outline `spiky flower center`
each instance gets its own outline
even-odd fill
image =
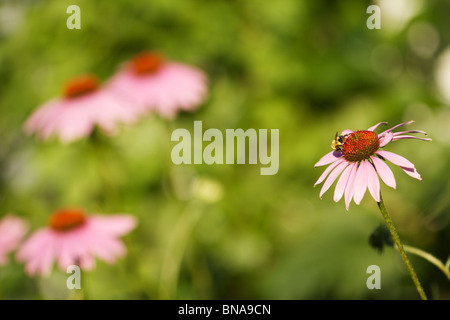
[[[379,149],[380,142],[379,141],[378,135],[371,131],[356,131],[349,135],[346,139],[342,149],[343,154],[345,159],[350,162],[358,162],[363,160],[368,159]]]
[[[160,69],[164,62],[164,58],[158,53],[154,52],[145,52],[147,53],[142,53],[136,56],[131,62],[131,67],[135,74],[142,75],[154,73]]]
[[[98,78],[93,75],[83,75],[70,80],[66,84],[64,88],[64,94],[66,98],[72,98],[80,96],[91,92],[96,90],[99,86],[99,82]]]
[[[50,218],[49,222],[50,228],[56,231],[68,231],[80,226],[84,224],[86,220],[85,215],[83,211],[79,209],[63,209],[53,213]]]

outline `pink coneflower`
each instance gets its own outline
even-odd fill
[[[388,151],[381,150],[380,148],[385,147],[389,142],[402,139],[416,139],[429,141],[431,139],[412,136],[411,133],[417,133],[426,134],[425,132],[416,130],[397,132],[393,133],[392,131],[401,126],[411,124],[413,121],[403,123],[399,124],[377,135],[374,131],[382,124],[387,124],[386,122],[382,122],[366,130],[358,131],[344,130],[332,143],[333,151],[322,157],[315,165],[315,167],[331,164],[317,180],[314,186],[318,185],[325,180],[319,196],[321,197],[330,187],[340,174],[341,175],[336,185],[334,196],[336,202],[340,200],[345,192],[345,204],[348,211],[352,197],[359,206],[367,188],[375,201],[380,202],[380,185],[378,175],[386,185],[396,189],[396,182],[394,176],[391,170],[385,162],[387,160],[398,166],[406,173],[412,177],[421,180],[421,178],[414,165],[408,160],[401,156]]]
[[[134,216],[124,214],[116,215],[92,215],[86,216],[84,212],[78,209],[66,209],[55,212],[50,218],[48,227],[38,230],[26,240],[17,253],[17,259],[26,264],[26,272],[32,276],[36,274],[49,275],[55,260],[61,269],[65,271],[69,265],[76,265],[85,270],[92,270],[95,266],[95,256],[108,263],[114,263],[118,257],[123,257],[126,253],[126,248],[119,238],[132,230],[137,225]]]
[[[108,85],[127,96],[135,102],[137,108],[141,111],[145,112],[154,110],[165,118],[172,118],[180,110],[192,110],[199,106],[205,98],[207,91],[207,77],[203,72],[191,66],[176,62],[168,61],[159,54],[154,52],[145,52],[138,55],[130,61],[124,64],[122,68],[111,78]]]
[[[95,76],[88,74],[76,78],[71,80],[65,85],[62,97],[56,98],[44,104],[35,111],[27,120],[25,124],[25,131],[31,134],[35,133],[44,140],[54,135],[58,136],[62,142],[68,143],[87,136],[91,133],[95,126],[101,127],[106,134],[112,134],[116,132],[118,123],[130,123],[135,121],[138,116],[138,112],[127,99],[108,89],[100,86],[100,82]]]
[[[0,220],[0,265],[5,265],[8,261],[7,255],[18,247],[22,239],[26,233],[28,229],[28,227],[24,220],[11,214],[9,214]]]

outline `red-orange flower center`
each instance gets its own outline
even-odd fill
[[[160,54],[153,52],[146,52],[148,53],[143,53],[136,56],[131,62],[131,67],[134,72],[138,75],[142,75],[154,73],[160,69],[164,62],[164,58]]]
[[[380,143],[379,140],[378,135],[371,131],[356,131],[348,136],[344,142],[342,150],[344,157],[347,161],[353,162],[357,162],[361,161],[365,159],[369,159],[379,148]]]
[[[56,231],[68,231],[80,226],[84,224],[86,219],[83,211],[79,209],[64,209],[54,212],[51,216],[49,222],[50,228]]]
[[[99,86],[99,82],[98,78],[92,75],[84,75],[75,78],[67,82],[64,88],[64,93],[65,97],[70,98],[77,97],[82,95],[96,90]]]

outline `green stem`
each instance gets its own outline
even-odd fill
[[[108,205],[113,206],[114,201],[119,197],[119,193],[114,182],[114,178],[113,176],[114,172],[111,163],[111,157],[118,157],[110,151],[114,150],[105,137],[96,128],[91,135],[89,141],[94,158],[96,168],[101,184],[101,189],[102,189],[100,193],[103,206]]]
[[[391,219],[386,209],[382,198],[380,193],[380,202],[377,203],[380,210],[383,216],[393,238],[404,262],[409,272],[422,300],[427,300],[427,298],[424,291],[414,270],[408,258],[404,248],[400,240],[399,236]]]
[[[433,264],[441,270],[447,277],[450,281],[450,270],[438,259],[432,255],[420,249],[413,247],[405,245],[404,246],[404,250],[408,252],[414,254],[423,258]]]
[[[201,209],[194,203],[189,203],[182,213],[178,221],[173,227],[173,231],[169,240],[167,249],[162,261],[159,291],[159,299],[166,300],[176,299],[179,274],[183,258],[194,227],[201,216]]]

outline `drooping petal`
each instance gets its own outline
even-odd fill
[[[54,261],[56,258],[56,245],[59,241],[49,241],[49,243],[42,254],[42,258],[40,267],[41,269],[41,274],[46,277],[50,275]]]
[[[383,161],[375,156],[372,156],[371,159],[373,163],[378,174],[383,182],[394,189],[396,188],[396,182],[393,174],[391,170],[384,161]]]
[[[354,181],[353,193],[353,197],[356,204],[359,205],[366,191],[367,187],[368,176],[366,166],[366,160],[362,160],[364,161],[361,161],[356,173]]]
[[[90,223],[92,228],[96,228],[100,233],[112,236],[122,236],[128,233],[137,226],[137,221],[135,217],[128,214],[116,214],[112,216],[97,214],[93,214],[90,218]]]
[[[60,102],[59,99],[54,99],[49,101],[38,108],[32,113],[26,121],[23,127],[25,132],[28,134],[33,134],[31,133],[39,132],[50,119],[53,118],[54,114],[58,112],[58,106]]]
[[[39,249],[39,251],[34,251],[33,254],[26,258],[25,263],[26,261],[25,270],[30,276],[34,276],[36,274],[40,274],[45,277],[49,276],[55,257],[55,241],[56,239],[53,234],[49,233],[44,233],[41,237],[43,245]]]
[[[70,252],[70,256],[72,260],[77,263],[70,263],[79,265],[83,270],[92,270],[95,266],[95,260],[93,255],[89,250],[89,241],[93,241],[92,231],[88,230],[87,224],[91,221],[88,220],[85,226],[74,231],[71,235],[69,242],[71,242],[67,246]]]
[[[393,136],[402,135],[408,133],[420,133],[426,135],[428,134],[424,131],[418,130],[407,130],[409,131],[404,131],[392,133],[395,135]]]
[[[344,158],[341,158],[330,165],[328,166],[319,178],[314,185],[314,187],[322,182],[334,168],[345,160]]]
[[[381,136],[382,135],[379,135],[380,143],[379,148],[383,147],[389,143],[390,142],[391,142],[394,136],[393,136],[392,132],[387,132],[387,133]]]
[[[410,176],[418,180],[422,180],[422,179],[420,175],[415,168],[412,168],[400,167],[402,170]]]
[[[386,125],[389,123],[385,122],[379,122],[379,123],[367,129],[368,131],[372,131],[372,132],[376,130],[380,125]]]
[[[344,193],[351,171],[351,169],[354,167],[352,166],[347,166],[343,172],[336,185],[335,191],[334,194],[334,201],[337,202],[341,199]]]
[[[371,163],[368,163],[367,167],[368,187],[370,193],[374,199],[375,201],[379,202],[381,201],[380,196],[380,184],[379,179],[374,167]]]
[[[412,124],[414,122],[412,119],[411,121],[405,122],[397,125],[391,128],[386,130],[387,131],[385,131],[380,134],[385,134],[386,132],[390,132],[399,127],[406,125]]]
[[[417,137],[409,135],[397,135],[399,136],[394,136],[393,141],[397,140],[406,139],[416,139],[426,141],[432,141],[432,139],[430,138],[425,138]]]
[[[122,242],[121,243],[118,239],[106,237],[97,237],[96,241],[92,241],[89,245],[91,252],[92,253],[100,258],[106,262],[110,264],[114,263],[118,257],[124,256],[126,252],[126,249]]]
[[[324,184],[320,192],[319,197],[322,198],[322,196],[330,187],[339,175],[349,164],[347,161],[343,161],[331,172]]]
[[[399,166],[409,168],[414,168],[415,166],[410,161],[403,157],[394,153],[387,151],[381,150],[379,150],[374,153],[382,157]]]
[[[70,244],[70,238],[66,237],[60,237],[59,241],[57,244],[56,252],[56,256],[60,269],[65,271],[69,265],[75,264],[72,253],[72,247]]]
[[[48,239],[50,236],[49,230],[44,228],[37,231],[29,237],[24,242],[21,246],[16,255],[16,259],[20,262],[24,262],[32,257],[36,252],[40,252],[47,244],[49,240]]]
[[[356,162],[351,164],[352,167],[348,182],[347,183],[346,189],[345,192],[345,201],[346,209],[348,212],[351,199],[352,199],[354,190],[353,191],[354,186],[354,182],[356,173],[357,165],[358,165]]]
[[[85,270],[91,270],[95,268],[96,264],[94,256],[90,254],[91,253],[86,250],[82,252],[81,252],[78,254],[80,267]]]
[[[314,166],[315,167],[326,165],[331,163],[337,160],[343,156],[341,151],[331,151],[322,157]]]

